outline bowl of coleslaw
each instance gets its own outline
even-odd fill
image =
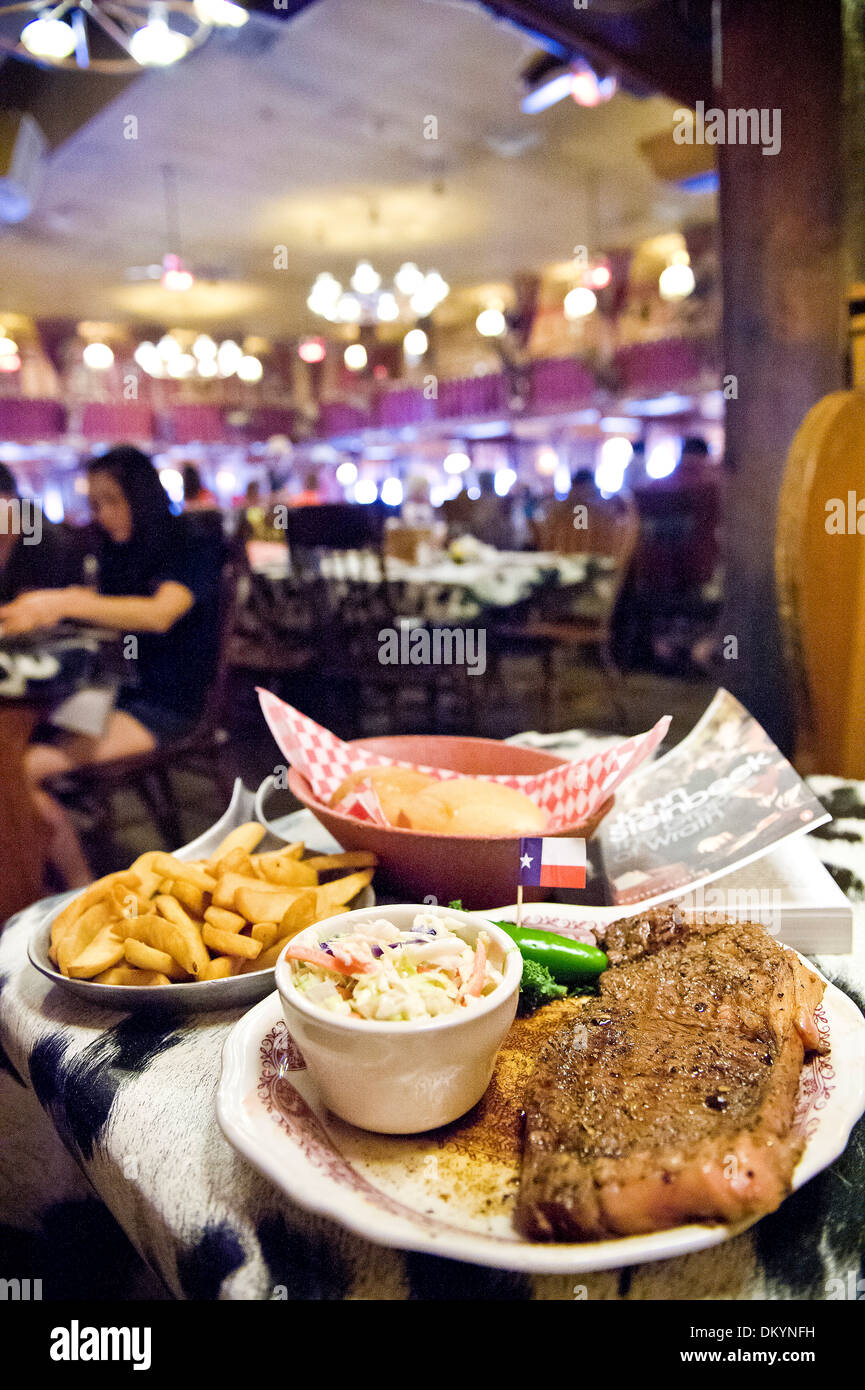
[[[340,1118],[363,1129],[390,1134],[416,1133],[450,1123],[476,1104],[489,1084],[496,1055],[515,1016],[522,970],[521,953],[507,934],[479,915],[421,904],[363,908],[322,921],[298,934],[284,950],[276,965],[276,981],[287,1025],[327,1106]]]

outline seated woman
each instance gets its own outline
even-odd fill
[[[48,824],[50,839],[48,857],[72,888],[84,885],[92,877],[76,836],[63,808],[38,786],[45,777],[90,763],[114,760],[150,751],[160,742],[190,732],[201,713],[218,658],[219,594],[221,559],[214,546],[186,534],[184,519],[172,516],[169,501],[150,459],[132,447],[117,447],[88,463],[89,499],[97,536],[98,589],[76,586],[28,591],[0,609],[3,635],[19,634],[70,619],[124,633],[123,652],[130,665],[130,681],[120,686],[116,703],[99,738],[58,733],[50,743],[33,743],[27,765],[38,809]]]

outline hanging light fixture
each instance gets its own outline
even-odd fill
[[[359,261],[346,289],[330,272],[320,272],[311,288],[306,303],[312,312],[332,322],[370,325],[379,322],[394,322],[400,319],[415,319],[428,317],[450,293],[450,286],[438,271],[423,272],[413,263],[404,263],[397,272],[392,285],[385,285],[382,276],[369,261]]]
[[[23,26],[17,34],[0,34],[0,49],[20,59],[34,61],[44,66],[114,75],[134,72],[143,67],[173,66],[208,39],[214,27],[240,28],[250,18],[244,7],[229,0],[83,0],[58,0],[21,0],[3,8],[3,17],[19,16]],[[90,43],[94,35],[98,36],[98,46]],[[106,56],[94,56],[93,47]]]

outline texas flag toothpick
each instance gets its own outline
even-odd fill
[[[586,884],[586,847],[584,839],[568,837],[545,837],[541,838],[521,838],[518,880],[518,910],[521,917],[523,886],[559,888],[583,888]]]
[[[524,838],[520,840],[520,856],[519,883],[526,886],[569,888],[583,888],[586,884],[586,847],[584,839],[567,837],[548,837],[544,838]]]

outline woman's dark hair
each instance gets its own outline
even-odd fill
[[[88,479],[99,473],[108,473],[120,487],[129,505],[132,517],[132,536],[128,543],[116,543],[99,527],[100,592],[110,594],[149,594],[158,581],[165,563],[176,543],[176,520],[171,513],[169,498],[150,459],[141,451],[131,446],[119,446],[89,460],[86,466]]]
[[[0,463],[0,495],[18,497],[18,489],[16,481],[10,469],[4,464]]]

